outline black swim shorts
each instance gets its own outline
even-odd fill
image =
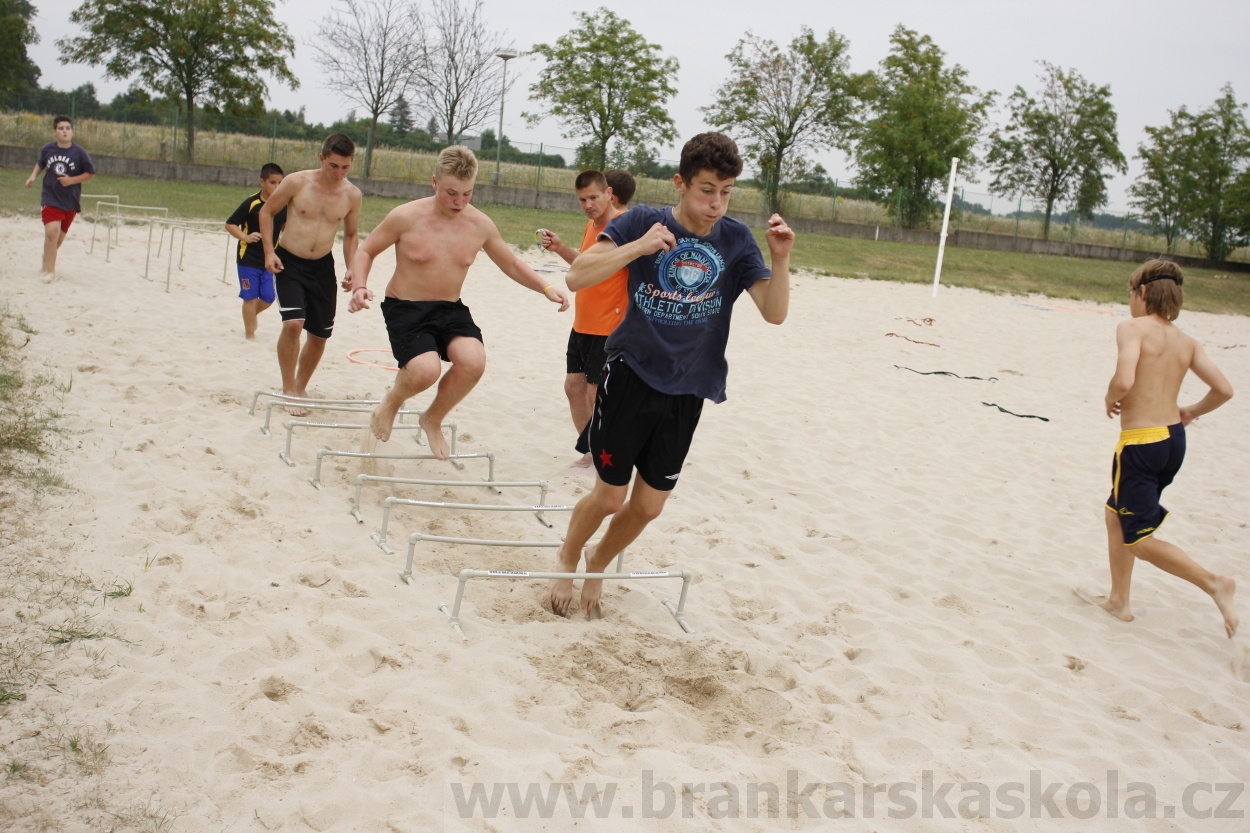
[[[603,481],[614,486],[628,486],[634,467],[647,485],[659,491],[671,491],[675,486],[699,420],[704,400],[694,394],[665,394],[652,389],[631,369],[621,356],[609,361],[597,395],[594,413],[586,431],[586,437],[598,474]]]
[[[397,367],[402,368],[413,358],[425,352],[436,351],[443,361],[448,361],[447,346],[455,337],[464,336],[483,341],[482,333],[472,319],[469,308],[460,301],[410,301],[387,297],[382,300],[381,308]]]
[[[304,321],[303,329],[311,335],[327,339],[332,335],[337,303],[337,282],[333,256],[330,252],[321,258],[312,260],[296,256],[278,246],[275,250],[283,265],[282,271],[276,274],[274,281],[282,321],[299,320]]]
[[[599,385],[603,377],[607,357],[606,348],[607,336],[583,334],[572,330],[570,335],[566,351],[566,374],[583,374],[588,384]]]
[[[1154,534],[1169,513],[1160,503],[1161,493],[1173,480],[1182,465],[1186,447],[1184,425],[1179,423],[1169,426],[1122,430],[1113,461],[1112,478],[1112,492],[1106,504],[1108,509],[1116,513],[1120,522],[1125,544],[1131,546]]]

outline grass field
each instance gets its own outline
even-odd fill
[[[942,283],[1000,293],[1039,294],[1054,298],[1123,304],[1127,279],[1133,267],[1130,263],[947,247]],[[936,253],[933,247],[800,233],[791,263],[822,275],[922,283],[931,283]],[[120,194],[122,203],[167,206],[172,216],[224,220],[247,194],[246,188],[100,176],[87,185],[85,192]],[[1186,309],[1250,315],[1250,274],[1187,268]],[[579,241],[585,220],[580,213],[483,205],[509,243],[522,247],[533,245],[533,230],[543,226],[557,231],[566,241]],[[0,169],[0,213],[37,215],[39,190],[21,188],[28,170]],[[363,201],[361,226],[365,231],[375,226],[400,200],[368,197]],[[756,231],[757,239],[764,245],[762,231]]]

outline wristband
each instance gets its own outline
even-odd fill
[[[352,294],[353,294],[357,291],[364,289],[367,289],[367,287],[363,286],[359,287],[357,287],[352,290]]]
[[[544,294],[544,295],[548,292],[553,288],[553,285],[548,285],[542,290],[542,294]]]

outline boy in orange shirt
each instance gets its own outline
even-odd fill
[[[605,281],[576,293],[574,321],[566,352],[566,378],[564,387],[575,428],[580,434],[575,448],[583,454],[573,465],[588,468],[592,463],[584,432],[593,413],[596,396],[606,363],[606,340],[624,317],[627,305],[628,268],[622,268]],[[612,191],[601,171],[588,170],[579,174],[575,181],[575,190],[583,211],[588,218],[579,250],[574,250],[562,242],[555,232],[543,229],[541,245],[572,264],[579,254],[595,244],[609,221],[621,213],[613,206]]]

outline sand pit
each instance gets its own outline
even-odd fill
[[[317,448],[361,449],[360,432],[296,433],[292,469],[278,459],[285,431],[259,432],[263,414],[247,415],[253,390],[278,385],[276,310],[261,314],[257,341],[244,341],[235,286],[221,283],[221,239],[191,235],[170,287],[142,280],[146,227],[126,226],[108,264],[76,226],[58,259],[65,275],[50,287],[38,281],[35,221],[0,220],[7,303],[37,330],[23,353],[67,379],[64,472],[76,490],[44,499],[25,545],[53,555],[61,573],[132,584],[133,592],[95,609],[93,622],[120,637],[48,647],[72,672],[0,708],[0,764],[25,761],[42,777],[0,779],[0,821],[6,830],[159,829],[116,818],[177,817],[173,830],[398,831],[579,830],[1244,831],[1250,796],[1231,793],[1250,777],[1250,669],[1244,659],[1250,602],[1250,437],[1244,429],[1250,378],[1250,319],[1185,312],[1178,323],[1204,342],[1241,396],[1190,428],[1188,462],[1167,496],[1167,535],[1216,572],[1242,576],[1243,636],[1227,640],[1213,603],[1196,590],[1142,563],[1135,574],[1135,623],[1123,624],[1077,598],[1077,586],[1106,589],[1102,507],[1118,427],[1101,412],[1114,357],[1114,326],[1127,309],[945,289],[799,275],[787,324],[771,328],[743,301],[730,340],[729,401],[706,409],[680,485],[663,515],[629,551],[630,570],[691,569],[688,636],[661,607],[662,582],[608,583],[603,621],[562,620],[543,608],[543,582],[475,582],[460,612],[471,638],[462,642],[441,612],[463,568],[547,570],[550,551],[422,544],[409,587],[398,578],[403,553],[388,557],[371,542],[385,496],[506,502],[490,492],[412,485],[365,490],[361,525],[350,514],[357,473],[432,479],[483,476],[433,461],[326,459],[318,492],[308,482]],[[549,481],[551,504],[574,503],[591,483],[578,468],[561,382],[570,315],[518,287],[480,256],[463,296],[484,331],[488,360],[485,378],[454,414],[459,452],[494,452],[497,481]],[[350,316],[341,302],[334,336],[311,387],[324,398],[377,399],[394,377],[385,368],[349,361],[347,353],[387,343],[378,308]],[[455,513],[396,507],[391,534],[520,539],[559,535],[523,513]],[[99,767],[52,765],[49,719],[108,745]],[[418,451],[408,431],[378,450]],[[374,267],[376,291],[392,268],[389,258]],[[601,805],[578,807],[597,787]]]

